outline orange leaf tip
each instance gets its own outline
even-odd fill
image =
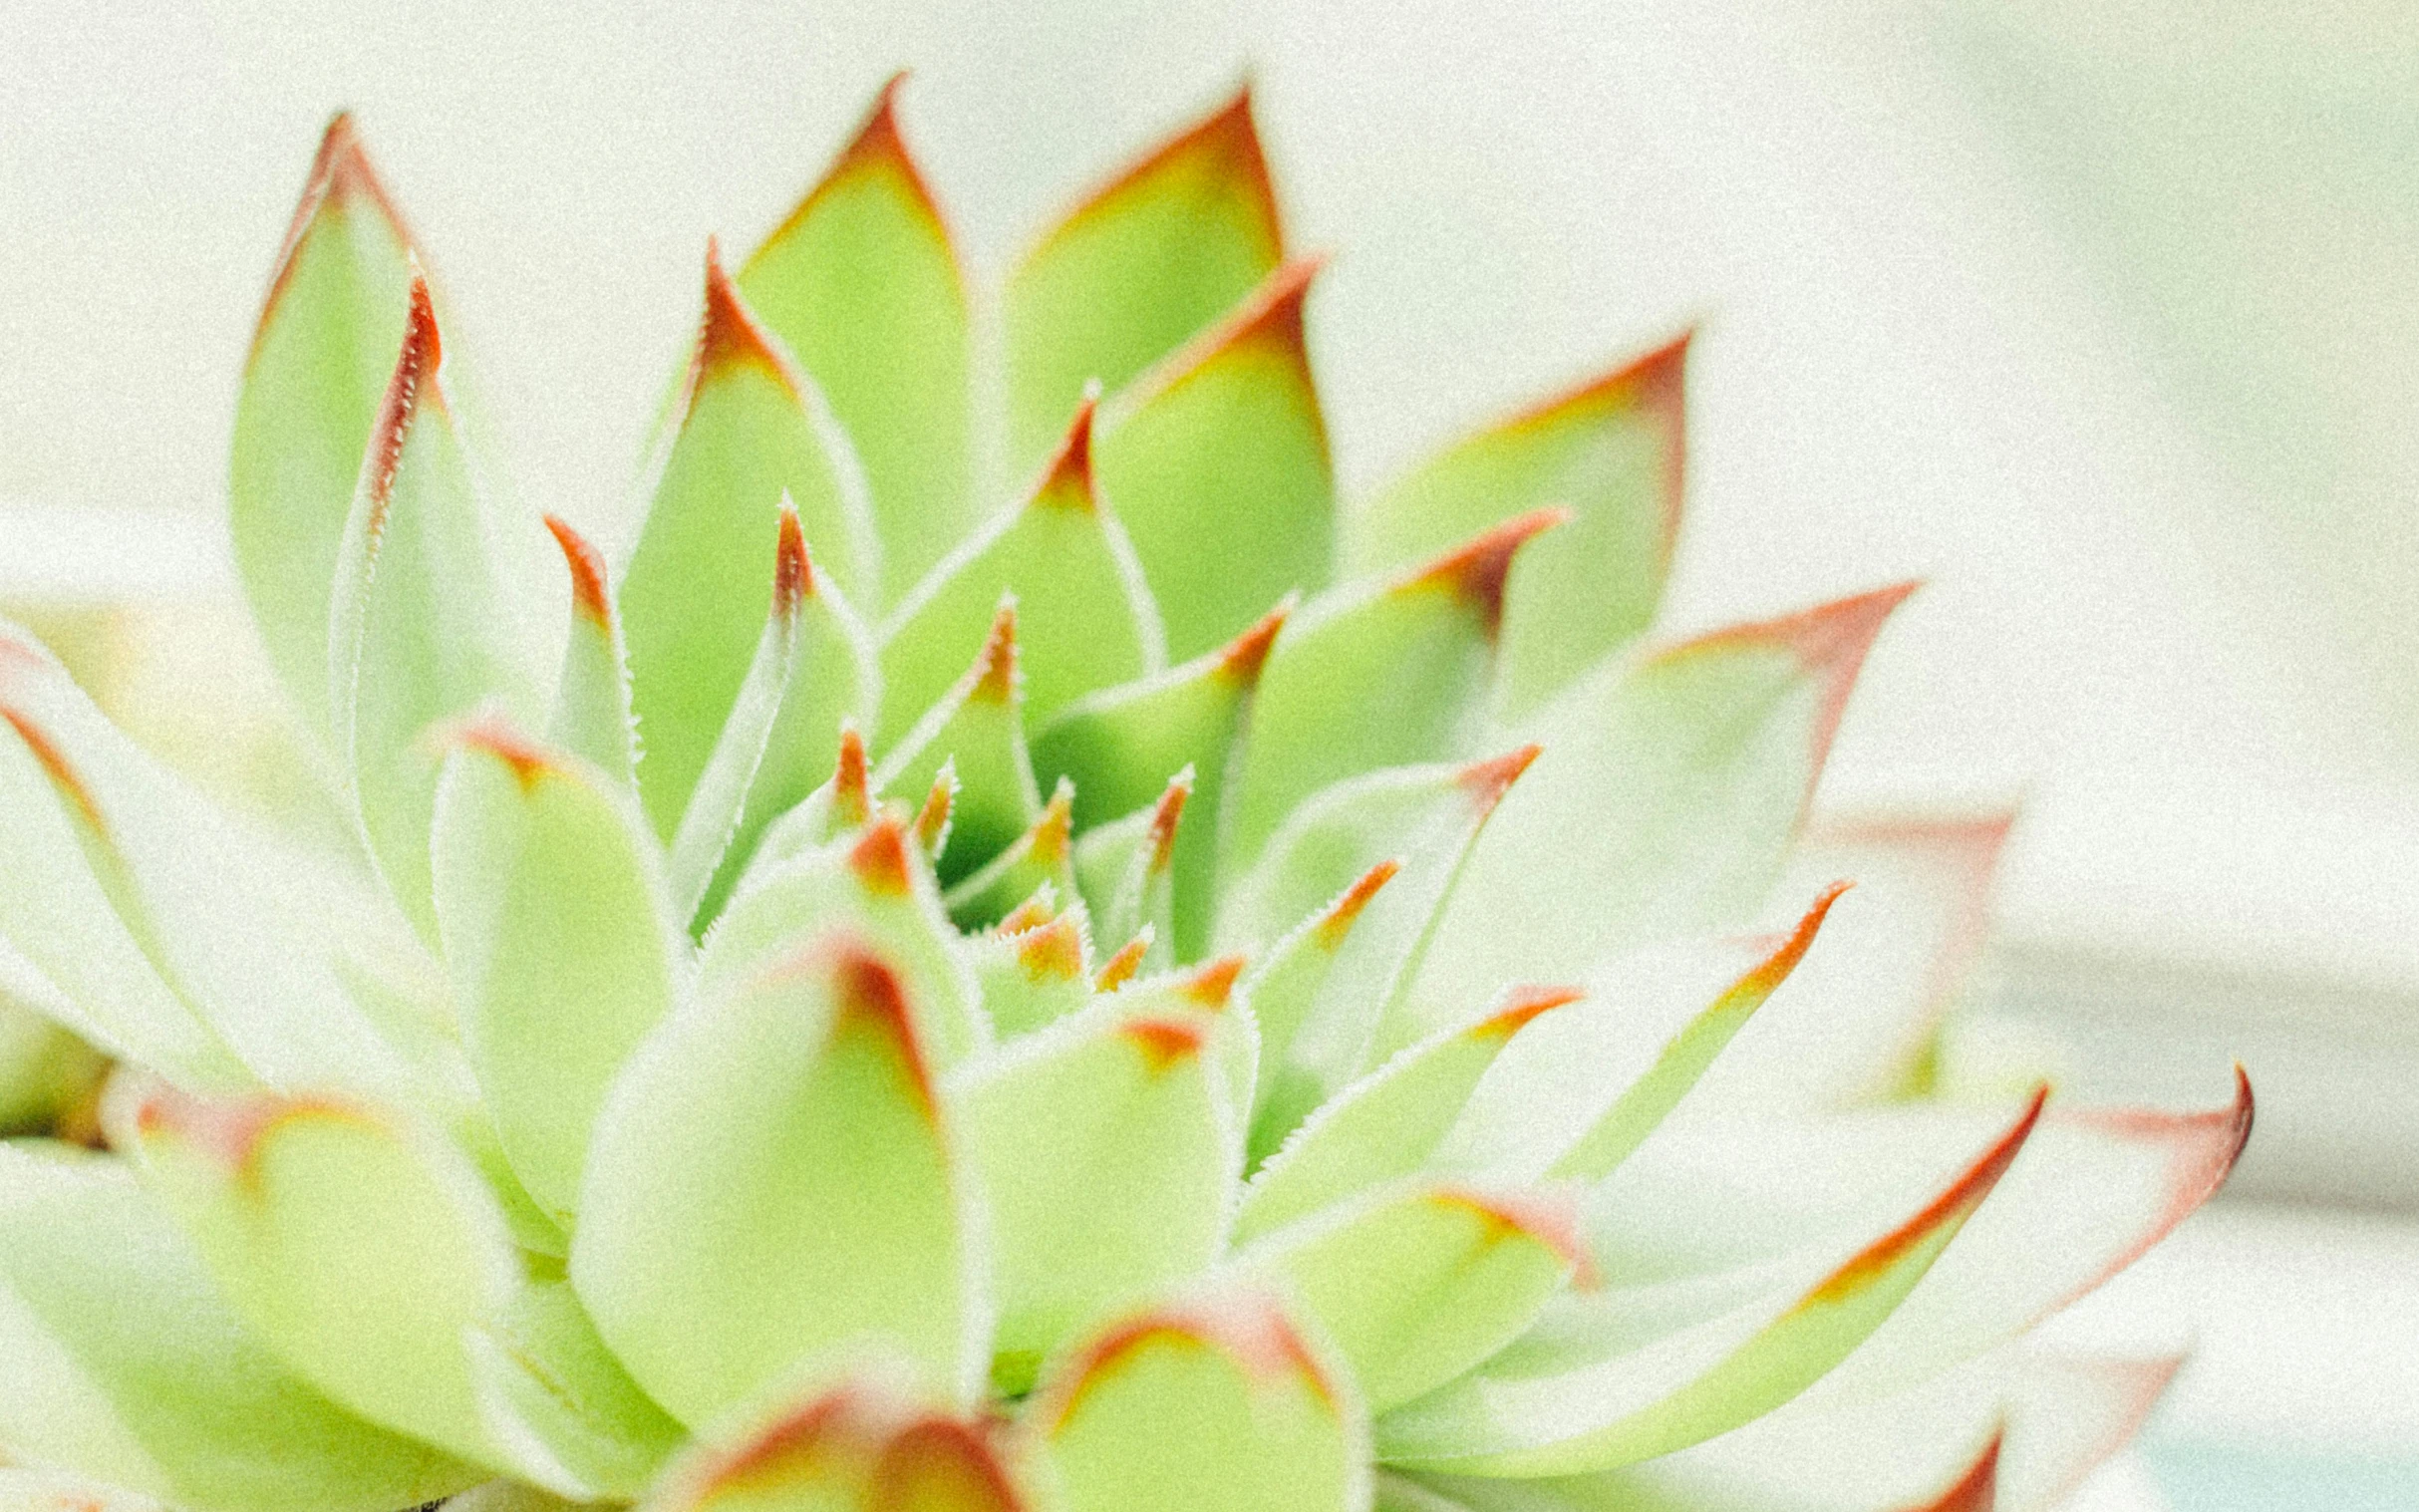
[[[1855,884],[1842,880],[1831,883],[1820,893],[1795,927],[1771,945],[1769,954],[1735,984],[1731,993],[1751,996],[1758,1000],[1770,994],[1793,972],[1815,939],[1834,903]]]
[[[1252,352],[1264,353],[1293,370],[1307,391],[1311,381],[1302,307],[1313,279],[1326,263],[1324,255],[1298,258],[1272,271],[1231,313],[1197,335],[1138,380],[1118,400],[1120,411],[1175,389],[1228,358]],[[1318,431],[1318,444],[1324,453],[1327,446],[1324,420],[1314,403],[1308,418]]]
[[[796,509],[784,492],[780,506],[771,607],[773,615],[784,624],[794,622],[804,599],[814,593],[814,581]]]
[[[541,779],[558,769],[559,764],[553,756],[497,716],[483,714],[455,724],[441,733],[442,744],[450,748],[477,752],[505,765],[524,793],[534,788]]]
[[[408,434],[423,404],[444,405],[437,374],[442,362],[442,342],[427,281],[415,264],[409,294],[409,306],[403,343],[367,449],[365,484],[372,503],[370,534],[374,542],[382,535],[394,481]]]
[[[1507,578],[1518,550],[1539,533],[1572,520],[1572,510],[1557,506],[1531,511],[1502,522],[1409,574],[1400,589],[1442,588],[1475,609],[1490,640],[1500,631]]]
[[[934,1091],[917,1038],[904,985],[890,965],[867,946],[845,938],[832,947],[829,964],[834,994],[835,1026],[855,1024],[888,1040],[901,1061],[918,1104],[928,1118],[935,1115]]]
[[[848,866],[868,892],[884,897],[904,897],[911,891],[911,876],[907,842],[901,824],[891,814],[876,814],[848,852]]]
[[[1179,981],[1177,991],[1184,999],[1211,1012],[1223,1011],[1229,1003],[1235,985],[1249,960],[1244,953],[1233,953],[1201,965]]]
[[[1199,1054],[1205,1040],[1205,1032],[1199,1024],[1172,1019],[1142,1018],[1128,1021],[1118,1026],[1117,1033],[1135,1046],[1142,1055],[1151,1074],[1156,1075]]]
[[[1040,864],[1056,866],[1066,858],[1071,836],[1073,788],[1069,780],[1062,776],[1044,810],[1029,832],[1030,840],[1029,857]]]
[[[1146,922],[1137,934],[1103,963],[1093,982],[1095,992],[1106,994],[1118,990],[1135,976],[1155,938],[1155,928]]]
[[[1657,660],[1668,662],[1704,654],[1767,645],[1794,656],[1806,676],[1820,683],[1821,697],[1810,734],[1813,771],[1818,775],[1863,662],[1885,621],[1921,583],[1908,581],[1823,604],[1791,615],[1721,629],[1663,651]]]
[[[1463,767],[1455,777],[1480,814],[1490,814],[1503,796],[1543,752],[1541,746],[1530,744],[1498,756],[1480,760]]]
[[[1045,247],[1073,231],[1122,198],[1147,189],[1153,180],[1175,174],[1196,174],[1240,197],[1265,230],[1264,257],[1273,262],[1282,255],[1283,231],[1275,190],[1253,115],[1248,81],[1217,110],[1132,162],[1086,196],[1043,239]]]
[[[742,367],[752,367],[776,381],[794,397],[803,388],[790,362],[754,315],[724,267],[718,242],[710,237],[707,248],[704,310],[692,379],[692,395],[707,382]]]
[[[601,629],[610,629],[611,608],[603,559],[595,547],[559,516],[549,513],[542,518],[564,555],[570,576],[574,612]]]
[[[2003,1440],[2003,1430],[1995,1430],[1977,1456],[1941,1495],[1914,1508],[1908,1512],[1990,1512],[1997,1505],[1996,1476]]]
[[[945,760],[914,820],[912,828],[916,839],[929,855],[937,856],[945,844],[951,822],[958,786],[953,763]]]
[[[1084,933],[1073,911],[1062,912],[1039,927],[1028,929],[1016,937],[1014,946],[1017,962],[1029,982],[1081,982],[1086,969]]]
[[[1013,707],[1019,688],[1019,671],[1016,632],[1017,610],[1014,594],[1005,594],[986,641],[970,671],[972,682],[966,699],[971,702]]]
[[[1553,1010],[1581,1000],[1585,995],[1584,989],[1575,987],[1522,985],[1508,989],[1499,1005],[1467,1032],[1472,1039],[1507,1041],[1535,1019]]]
[[[1645,416],[1661,430],[1664,459],[1662,549],[1666,561],[1675,542],[1682,501],[1685,454],[1684,374],[1686,357],[1695,333],[1693,327],[1667,343],[1611,371],[1523,410],[1497,426],[1492,434],[1509,435],[1550,430],[1566,421],[1593,412],[1612,414],[1631,411]]]
[[[1336,1385],[1274,1300],[1254,1293],[1155,1310],[1136,1316],[1100,1335],[1075,1358],[1035,1419],[1046,1434],[1057,1435],[1081,1409],[1085,1396],[1148,1348],[1212,1349],[1226,1356],[1259,1383],[1296,1379],[1331,1409],[1339,1402]]]
[[[1217,675],[1235,686],[1248,689],[1256,686],[1274,643],[1298,602],[1298,595],[1288,594],[1277,606],[1217,652]]]
[[[1325,912],[1314,927],[1316,940],[1322,948],[1332,953],[1340,947],[1366,905],[1400,870],[1400,861],[1388,859],[1377,862],[1351,884]]]
[[[871,814],[866,752],[862,736],[852,720],[841,726],[833,785],[833,809],[835,817],[845,826],[865,823]]]
[[[2046,1084],[2034,1089],[2019,1117],[1951,1184],[1918,1214],[1856,1255],[1800,1302],[1800,1308],[1835,1302],[1852,1296],[1883,1274],[1919,1244],[1948,1225],[1961,1221],[1986,1197],[2018,1153],[2040,1118],[2047,1095]]]
[[[1019,904],[994,927],[1000,936],[1010,936],[1041,927],[1049,922],[1057,913],[1057,890],[1055,884],[1045,880],[1029,897]]]
[[[751,1438],[696,1467],[691,1483],[667,1503],[690,1507],[734,1495],[750,1497],[775,1496],[826,1483],[837,1467],[847,1466],[864,1474],[873,1506],[922,1506],[927,1499],[969,1512],[1019,1512],[1023,1505],[981,1426],[933,1414],[860,1381],[850,1381],[777,1418]]]
[[[302,243],[322,213],[345,213],[364,205],[384,219],[397,244],[409,251],[415,249],[415,238],[364,150],[350,111],[339,111],[329,120],[277,256],[274,271],[246,363],[257,357],[263,336],[291,281]]]
[[[1040,481],[1032,497],[1031,507],[1057,507],[1084,513],[1096,512],[1097,504],[1092,461],[1095,398],[1088,394],[1079,403],[1059,448],[1044,465]]]
[[[748,268],[796,231],[830,195],[859,177],[888,173],[905,187],[909,201],[946,247],[952,239],[935,194],[898,128],[897,94],[910,75],[902,69],[887,80],[851,139],[839,150],[824,174],[749,259]]]
[[[1461,1187],[1442,1187],[1428,1199],[1441,1207],[1469,1212],[1482,1221],[1489,1244],[1515,1237],[1526,1237],[1556,1252],[1573,1268],[1576,1285],[1588,1290],[1595,1282],[1593,1258],[1583,1238],[1571,1203],[1538,1193],[1507,1194],[1485,1193]]]
[[[1149,848],[1149,872],[1154,876],[1165,872],[1171,863],[1175,838],[1181,818],[1195,785],[1193,769],[1189,762],[1171,781],[1154,805],[1145,842]]]

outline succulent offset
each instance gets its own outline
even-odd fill
[[[355,857],[309,854],[222,813],[118,733],[29,635],[0,638],[0,986],[115,1058],[100,1153],[37,1138],[0,1147],[0,1506],[382,1512],[448,1498],[461,1512],[597,1503],[718,1512],[1316,1512],[2046,1506],[2128,1434],[2173,1361],[2072,1360],[2030,1346],[2032,1327],[2151,1245],[2222,1182],[2250,1129],[2249,1089],[2209,1113],[2069,1109],[2037,1088],[1945,1097],[1938,1033],[2002,824],[1806,822],[1815,779],[1862,656],[1904,588],[1673,644],[1647,644],[1679,521],[1683,341],[1453,446],[1366,499],[1338,501],[1303,328],[1316,261],[1290,259],[1246,99],[1172,140],[1048,230],[990,300],[975,297],[885,94],[819,185],[734,273],[710,250],[696,355],[666,413],[623,553],[480,488],[416,247],[341,117],[312,168],[247,362],[230,474],[235,556],[264,646],[359,829]],[[1793,926],[1749,934],[1777,895]]]

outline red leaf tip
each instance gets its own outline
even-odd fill
[[[363,148],[351,112],[339,110],[324,131],[303,189],[282,240],[246,364],[258,356],[263,336],[291,281],[303,241],[323,211],[343,212],[364,203],[385,220],[396,242],[409,252],[415,247],[414,236]]]
[[[374,540],[382,533],[388,503],[408,433],[423,403],[443,403],[436,376],[442,362],[442,343],[428,283],[414,262],[406,326],[398,361],[385,395],[368,450],[366,484],[373,508],[369,531]]]
[[[805,599],[815,592],[812,571],[796,509],[784,492],[780,505],[771,611],[775,618],[785,624],[794,622]]]
[[[1475,609],[1490,640],[1500,631],[1507,578],[1518,550],[1540,532],[1568,522],[1575,516],[1569,508],[1556,506],[1533,510],[1500,523],[1413,572],[1401,584],[1402,589],[1443,588]]]
[[[1215,186],[1240,195],[1261,223],[1265,238],[1264,253],[1272,261],[1282,255],[1283,229],[1275,188],[1253,116],[1251,87],[1247,79],[1218,109],[1139,157],[1077,203],[1042,242],[1047,246],[1118,200],[1143,188],[1162,175],[1200,171]]]
[[[1104,962],[1093,982],[1095,992],[1106,994],[1118,990],[1135,976],[1155,938],[1155,928],[1146,922],[1136,935]]]
[[[1289,593],[1274,608],[1217,652],[1217,675],[1235,685],[1247,689],[1256,686],[1275,642],[1298,602],[1298,595]]]
[[[1866,654],[1888,618],[1922,583],[1911,580],[1823,604],[1791,615],[1722,629],[1665,650],[1659,659],[1666,662],[1711,652],[1757,645],[1777,647],[1794,656],[1807,676],[1820,682],[1822,693],[1811,731],[1812,766],[1818,775]]]
[[[1236,983],[1249,961],[1244,953],[1234,953],[1216,959],[1197,968],[1179,982],[1177,992],[1188,1001],[1212,1012],[1223,1011],[1229,1002]]]
[[[1171,863],[1175,838],[1182,815],[1195,785],[1193,769],[1189,763],[1169,784],[1155,804],[1149,823],[1145,842],[1149,849],[1149,872],[1154,876],[1165,872]]]
[[[1556,1252],[1573,1268],[1575,1286],[1587,1291],[1596,1285],[1594,1261],[1580,1231],[1577,1215],[1568,1200],[1556,1200],[1543,1193],[1497,1194],[1450,1186],[1437,1189],[1429,1199],[1437,1205],[1470,1213],[1483,1223],[1486,1242],[1491,1244],[1515,1237],[1526,1237]]]
[[[1508,989],[1498,1006],[1467,1032],[1475,1040],[1508,1040],[1535,1019],[1553,1010],[1581,1000],[1586,996],[1584,989],[1578,987],[1522,985]]]
[[[875,815],[848,853],[848,866],[868,892],[887,897],[904,897],[911,891],[911,872],[905,833],[896,818],[886,813]]]
[[[1035,1419],[1046,1434],[1056,1435],[1077,1414],[1087,1393],[1146,1348],[1156,1345],[1216,1349],[1262,1382],[1293,1376],[1325,1403],[1336,1404],[1337,1386],[1273,1298],[1245,1293],[1177,1305],[1142,1313],[1103,1333],[1081,1353],[1057,1388],[1058,1400],[1045,1406]]]
[[[2003,1430],[1995,1430],[1978,1455],[1940,1496],[1908,1512],[1991,1512],[1996,1505],[1996,1473],[2003,1443]]]
[[[596,548],[559,516],[549,513],[543,516],[544,523],[562,550],[570,576],[574,612],[601,629],[610,629],[611,607],[603,558]]]
[[[1032,506],[1063,508],[1085,513],[1096,512],[1097,504],[1093,475],[1092,449],[1096,398],[1087,394],[1077,407],[1058,449],[1043,467],[1042,479],[1032,497]]]
[[[1117,1033],[1136,1047],[1142,1056],[1149,1072],[1155,1076],[1199,1054],[1207,1037],[1200,1024],[1171,1019],[1142,1018],[1128,1021],[1118,1026]]]
[[[2016,1156],[2038,1122],[2049,1091],[2045,1083],[2034,1090],[2018,1118],[1945,1190],[1915,1216],[1856,1255],[1806,1297],[1799,1307],[1826,1304],[1854,1295],[1929,1236],[1962,1219],[1985,1198]]]
[[[837,1023],[862,1025],[890,1042],[898,1055],[919,1107],[928,1118],[935,1115],[936,1105],[928,1069],[925,1065],[904,984],[889,963],[867,946],[844,938],[833,947],[829,965]]]
[[[1400,870],[1400,861],[1388,859],[1375,863],[1345,890],[1320,919],[1315,927],[1315,937],[1322,947],[1331,952],[1339,948],[1367,904]]]
[[[533,789],[540,780],[559,769],[559,763],[546,752],[497,716],[483,715],[460,722],[443,732],[442,743],[450,748],[476,751],[506,765],[523,792]]]
[[[1732,992],[1750,994],[1759,999],[1770,994],[1793,972],[1815,939],[1835,901],[1855,884],[1840,879],[1828,885],[1818,896],[1794,928],[1773,943],[1769,954],[1735,984]]]
[[[1510,788],[1530,766],[1542,752],[1542,746],[1531,744],[1497,756],[1471,763],[1457,772],[1456,779],[1481,814],[1489,814]]]
[[[871,814],[867,757],[862,736],[852,720],[841,726],[833,784],[833,812],[842,824],[851,826],[865,822]]]
[[[693,372],[692,391],[721,375],[741,367],[752,367],[773,379],[794,396],[802,388],[788,361],[756,319],[724,267],[718,240],[709,237],[706,259],[704,311]]]

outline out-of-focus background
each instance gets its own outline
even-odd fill
[[[2018,1045],[2063,1040],[2083,1092],[2211,1103],[2239,1056],[2261,1086],[2261,1130],[2229,1195],[2120,1286],[2100,1315],[2198,1338],[2199,1352],[2138,1456],[2092,1490],[2097,1507],[2419,1508],[2419,26],[2406,0],[1642,0],[1622,5],[1466,0],[688,5],[204,3],[165,7],[0,0],[0,602],[41,615],[89,661],[239,704],[245,672],[205,636],[163,646],[99,610],[126,600],[222,600],[229,580],[218,522],[234,384],[277,238],[327,113],[349,104],[433,254],[515,487],[610,538],[625,515],[638,435],[691,329],[705,235],[753,243],[817,171],[892,67],[913,64],[906,122],[978,268],[1002,266],[1056,204],[1250,73],[1298,242],[1339,251],[1310,316],[1346,483],[1368,483],[1463,426],[1700,321],[1691,359],[1691,477],[1671,626],[1694,628],[1912,574],[1931,579],[1880,644],[1825,780],[1828,803],[2023,804],[2004,864],[1979,1019]]]

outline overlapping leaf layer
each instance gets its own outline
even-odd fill
[[[264,643],[358,823],[354,863],[298,854],[220,814],[117,732],[30,637],[0,637],[0,987],[115,1059],[100,1151],[40,1138],[0,1146],[0,1503],[206,1512],[498,1512],[596,1503],[731,1512],[1339,1512],[2045,1505],[2138,1417],[2159,1367],[2040,1361],[2025,1332],[2153,1241],[2225,1178],[2251,1105],[2175,1117],[1911,1097],[1974,891],[1919,863],[1947,830],[1860,830],[1846,853],[1893,880],[1872,903],[1797,876],[1808,802],[1856,670],[1903,588],[1671,645],[1646,646],[1678,524],[1683,344],[1466,441],[1363,501],[1339,503],[1305,330],[1317,263],[1290,255],[1246,98],[1168,143],[1054,225],[1004,283],[996,384],[956,248],[897,125],[894,86],[824,178],[735,276],[709,252],[698,342],[618,557],[547,516],[569,583],[567,626],[541,525],[494,499],[448,402],[441,305],[347,122],[332,127],[287,243],[247,371],[232,474],[236,554]],[[1890,938],[1866,993],[1825,927]]]

